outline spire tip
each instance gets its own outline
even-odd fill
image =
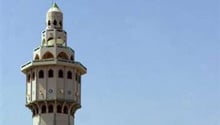
[[[57,8],[59,9],[58,4],[57,6],[56,2],[53,2],[53,3],[52,7]]]

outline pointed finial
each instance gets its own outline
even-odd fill
[[[60,12],[61,12],[61,11],[58,5],[54,2],[53,4],[52,2],[52,5],[48,11],[49,12],[55,11]]]
[[[58,5],[55,3],[53,3],[52,7],[57,8],[59,9]]]

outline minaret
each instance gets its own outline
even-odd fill
[[[74,57],[74,50],[67,46],[67,33],[63,29],[63,16],[62,12],[59,8],[55,2],[47,12],[46,21],[46,29],[42,32],[41,45],[34,50],[33,55],[33,59],[29,62],[21,67],[21,71],[26,75],[26,105],[32,112],[33,121],[33,125],[74,125],[74,115],[77,109],[81,108],[81,75],[85,74],[87,69],[79,62],[75,61]]]

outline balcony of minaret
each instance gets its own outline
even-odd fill
[[[47,65],[55,65],[53,64],[65,66],[74,67],[82,74],[86,73],[86,69],[81,63],[74,60],[74,51],[71,49],[67,47],[62,47],[60,46],[55,49],[54,48],[53,46],[41,47],[35,49],[34,52],[33,56],[33,60],[29,62],[22,66],[22,71],[25,73],[30,67],[34,68],[32,67]]]
[[[42,102],[34,103],[30,105],[26,105],[27,107],[31,109],[33,118],[34,116],[47,114],[47,115],[56,113],[57,114],[72,115],[73,117],[75,112],[79,107],[80,109],[80,105],[77,105],[72,103],[58,102],[53,101],[49,102]]]

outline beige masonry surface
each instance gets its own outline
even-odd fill
[[[62,12],[56,4],[55,2],[52,7],[48,10],[46,18],[46,29],[42,32],[41,41],[41,45],[34,50],[32,60],[21,67],[21,71],[26,75],[26,106],[32,111],[33,121],[33,125],[74,125],[74,115],[77,109],[81,108],[81,76],[86,73],[87,69],[79,62],[75,61],[75,56],[74,50],[67,46],[67,33],[63,29],[63,16]]]

